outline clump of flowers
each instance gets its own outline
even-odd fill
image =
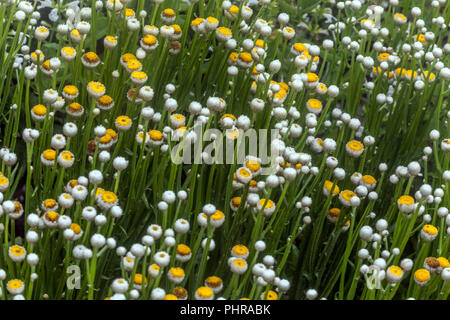
[[[365,0],[319,2],[300,11],[285,0],[282,6],[270,1],[138,1],[112,0],[81,4],[54,4],[57,14],[47,18],[26,1],[1,2],[0,13],[6,22],[0,28],[0,127],[0,299],[105,299],[109,300],[318,299],[448,299],[450,292],[450,98],[450,46],[448,42],[449,10],[448,1],[388,1],[376,6]],[[82,277],[70,286],[70,270],[79,269]]]

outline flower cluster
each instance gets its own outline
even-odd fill
[[[382,1],[378,6],[363,0],[318,2],[300,10],[287,0],[229,1],[99,0],[87,3],[57,1],[47,20],[29,1],[0,1],[0,47],[0,126],[0,299],[146,299],[163,300],[264,299],[448,299],[450,292],[450,44],[448,40],[450,1]],[[69,269],[80,271],[80,278],[72,284]],[[265,132],[257,140],[252,139],[254,132]]]

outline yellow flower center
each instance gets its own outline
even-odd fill
[[[356,151],[360,151],[364,148],[363,147],[362,143],[356,140],[353,140],[349,142],[348,141],[347,145],[351,150]]]
[[[104,191],[101,196],[103,201],[107,203],[113,203],[117,201],[117,197],[115,193],[110,191]]]
[[[52,149],[48,149],[43,152],[43,158],[47,160],[51,161],[55,160],[56,155],[56,151]]]
[[[322,103],[317,99],[309,99],[307,103],[310,108],[319,110],[322,109]]]
[[[157,130],[150,130],[149,133],[150,138],[155,141],[159,141],[162,140],[163,136],[161,132]]]
[[[94,63],[100,60],[99,59],[99,58],[97,54],[93,52],[88,52],[83,55],[84,60],[90,63]]]
[[[414,198],[408,195],[404,195],[402,196],[398,199],[398,203],[402,205],[410,205],[414,204]]]
[[[429,271],[423,268],[418,270],[414,273],[414,275],[415,279],[420,282],[425,282],[429,280],[430,279],[430,275]]]
[[[232,251],[236,254],[241,256],[247,254],[249,251],[247,247],[243,245],[235,245],[232,249]]]
[[[32,108],[32,112],[36,115],[40,116],[44,116],[46,114],[47,108],[43,105],[39,104],[37,105]]]
[[[70,228],[74,233],[78,235],[79,233],[80,235],[81,229],[80,225],[76,224],[77,223],[72,223],[70,227]]]
[[[341,194],[343,199],[347,201],[349,201],[355,196],[357,195],[352,191],[350,190],[343,190]]]
[[[184,244],[179,244],[177,247],[177,254],[184,256],[189,255],[191,252],[191,250],[188,246]]]
[[[209,298],[213,296],[213,290],[207,287],[201,287],[197,289],[197,294],[201,297],[205,298]]]
[[[225,214],[221,211],[219,210],[215,210],[217,211],[210,217],[211,219],[216,221],[219,220],[223,219],[224,215]]]
[[[171,274],[171,275],[176,278],[182,278],[184,275],[185,274],[183,269],[179,267],[173,267],[169,270]]]
[[[63,47],[62,50],[66,55],[71,56],[75,54],[76,52],[74,48],[72,47]]]
[[[430,235],[436,235],[438,233],[438,229],[434,226],[429,224],[423,226],[423,231]]]
[[[17,245],[13,245],[10,250],[10,251],[14,256],[18,257],[23,255],[25,251],[24,252],[24,248]]]
[[[225,36],[231,36],[232,34],[231,30],[229,28],[223,27],[219,27],[217,30],[219,33]]]

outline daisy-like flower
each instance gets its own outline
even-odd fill
[[[45,118],[47,113],[47,109],[44,105],[40,104],[36,105],[31,109],[31,116],[34,121],[38,122],[42,122]]]
[[[263,198],[257,203],[256,209],[258,213],[259,212],[260,212],[262,208],[264,210],[262,212],[264,216],[268,218],[274,213],[276,206],[274,202],[272,200]],[[267,204],[266,202],[267,200]]]
[[[172,26],[164,25],[160,28],[160,34],[163,38],[168,39],[172,38],[173,35],[175,31],[173,27]]]
[[[53,166],[55,162],[56,156],[56,151],[52,149],[47,149],[43,151],[40,158],[41,159],[41,163],[45,166]]]
[[[441,142],[440,146],[443,151],[447,153],[448,152],[450,152],[450,139],[443,139]]]
[[[96,198],[98,205],[104,210],[108,210],[112,207],[118,204],[118,198],[116,194],[114,192],[110,191],[105,191],[101,193],[101,195]]]
[[[381,53],[377,56],[377,58],[380,63],[383,62],[388,61],[388,59],[390,56],[390,54],[385,52]]]
[[[427,270],[431,273],[440,273],[442,270],[440,263],[438,259],[434,257],[429,257],[425,258],[423,266]]]
[[[232,211],[236,212],[238,209],[241,203],[242,199],[242,198],[238,196],[239,197],[233,197],[230,201],[230,207]]]
[[[291,53],[292,55],[297,56],[301,55],[303,52],[307,51],[307,47],[302,43],[294,43],[291,48]]]
[[[137,60],[136,56],[134,54],[130,53],[126,53],[122,55],[120,59],[120,63],[125,69],[128,62],[133,60]]]
[[[42,64],[44,61],[45,57],[41,50],[40,52],[39,50],[38,55],[36,52],[32,52],[30,55],[31,61],[35,64]]]
[[[340,192],[340,190],[337,184],[335,184],[331,181],[330,180],[326,180],[324,183],[323,190],[324,195],[327,196],[332,192],[332,195],[335,196],[339,194]]]
[[[205,24],[206,28],[211,31],[216,30],[219,24],[219,20],[216,18],[211,16],[207,18],[206,17]]]
[[[231,20],[233,20],[238,16],[239,12],[239,7],[235,5],[231,5],[228,10],[224,10],[224,13],[227,18]]]
[[[404,273],[402,269],[400,267],[393,265],[389,267],[386,272],[386,277],[387,281],[391,283],[395,283],[399,282],[402,278]]]
[[[153,147],[160,146],[163,142],[163,134],[158,130],[151,130],[148,132],[150,140],[149,138],[148,143],[148,144]]]
[[[216,210],[216,212],[210,216],[210,220],[209,220],[212,227],[217,228],[218,228],[223,225],[225,218],[225,216],[223,212],[219,210]]]
[[[142,274],[138,273],[136,273],[134,279],[133,285],[135,289],[140,290],[142,290],[142,287],[145,283],[145,286],[148,282],[147,278],[144,278]]]
[[[136,91],[138,89],[134,88],[131,88],[127,93],[127,98],[130,102],[134,102],[133,101],[137,104],[139,104],[143,102],[143,99],[140,97],[139,92],[141,91],[137,91],[137,94]]]
[[[323,95],[327,93],[328,89],[326,85],[322,83],[319,82],[315,89],[315,92],[319,94],[319,95]]]
[[[181,287],[175,287],[173,290],[173,295],[175,295],[178,299],[179,300],[186,300],[188,296],[188,293],[186,289]]]
[[[423,268],[416,270],[414,274],[414,279],[416,283],[420,286],[423,286],[427,284],[431,277],[430,272],[427,270]]]
[[[75,28],[73,29],[72,29],[70,33],[70,37],[73,42],[77,44],[81,42],[82,38],[82,36],[79,31],[79,30]]]
[[[18,279],[12,279],[7,282],[6,288],[10,295],[18,295],[23,293],[24,289],[24,282]]]
[[[236,177],[238,181],[244,184],[248,184],[252,178],[252,172],[246,167],[242,167],[236,170]]]
[[[427,224],[423,226],[423,227],[420,234],[423,241],[428,242],[430,242],[434,240],[438,235],[438,229],[434,226],[430,224]]]
[[[71,240],[74,241],[75,241],[81,238],[83,234],[83,230],[82,230],[80,225],[76,223],[72,223],[69,228],[70,229],[72,230],[74,234]]]
[[[195,299],[198,300],[213,300],[214,298],[214,293],[212,289],[208,287],[204,286],[197,289],[195,293]]]
[[[247,156],[244,163],[246,168],[247,168],[251,171],[252,175],[252,177],[255,177],[259,175],[261,171],[261,161],[259,158],[252,156]]]
[[[366,175],[362,176],[359,183],[364,186],[369,190],[373,190],[376,186],[376,180],[373,176],[369,175]]]
[[[153,264],[148,267],[148,271],[149,275],[153,278],[157,278],[159,274],[160,270],[160,268],[157,264]]]
[[[181,283],[184,279],[185,277],[185,273],[183,269],[179,267],[174,267],[170,268],[167,274],[170,281],[176,284],[177,284]]]
[[[126,8],[125,11],[125,19],[127,20],[135,17],[135,13],[134,10],[130,8]]]
[[[23,215],[24,211],[23,207],[21,203],[17,201],[14,201],[14,208],[12,212],[8,212],[9,217],[14,220],[16,220],[20,218]]]
[[[401,25],[406,23],[407,21],[407,20],[406,16],[400,13],[396,13],[395,15],[394,13],[394,22],[398,24],[402,24]]]
[[[77,98],[79,94],[79,91],[77,87],[73,85],[67,85],[65,86],[64,86],[62,94],[64,98],[70,101],[71,101]]]
[[[135,259],[134,259],[130,257],[123,257],[122,262],[123,267],[126,271],[130,271],[133,270],[135,262]]]
[[[174,34],[173,32],[172,38],[173,40],[177,40],[181,38],[182,34],[182,30],[180,26],[177,24],[173,24],[175,25],[172,25],[173,30],[174,28]]]
[[[116,37],[110,35],[106,35],[104,39],[104,44],[105,48],[109,49],[113,49],[117,46],[118,42]]]
[[[162,19],[164,23],[169,24],[174,22],[176,18],[176,15],[174,10],[170,8],[165,8],[161,13],[161,19]]]
[[[125,68],[127,71],[127,72],[131,74],[132,73],[136,71],[141,71],[142,69],[142,64],[139,60],[135,59],[131,59],[126,63]]]
[[[159,33],[159,28],[153,25],[145,25],[142,30],[144,35],[146,35],[150,34],[156,37]]]
[[[247,247],[244,245],[241,244],[233,246],[233,247],[231,251],[231,255],[234,257],[242,259],[247,259],[247,258],[249,255],[249,251]]]
[[[58,203],[53,199],[45,199],[41,204],[41,206],[42,210],[47,211],[54,211],[58,210]]]
[[[67,150],[65,150],[60,153],[59,153],[57,161],[58,161],[58,164],[64,168],[68,168],[72,166],[75,160],[73,153]]]
[[[364,151],[364,147],[362,143],[356,140],[350,140],[346,145],[346,150],[348,154],[352,157],[356,158],[360,156],[363,152]]]
[[[247,52],[240,52],[237,58],[237,65],[240,67],[245,68],[247,69],[251,67],[253,63],[253,59],[251,54]]]
[[[142,71],[133,71],[130,76],[131,81],[136,85],[138,86],[142,86],[148,79],[148,77],[146,73]]]
[[[97,67],[100,63],[101,62],[100,59],[96,53],[92,52],[88,52],[84,54],[83,55],[81,59],[82,62],[85,67],[91,69]]]
[[[305,86],[309,89],[315,89],[319,82],[319,78],[317,74],[313,73],[306,73],[306,79]]]
[[[174,294],[166,294],[163,300],[179,300],[177,296]]]
[[[261,293],[261,299],[264,300],[278,300],[278,295],[275,291],[271,290],[270,289],[267,293],[265,292]]]
[[[220,292],[223,288],[223,282],[221,278],[216,276],[211,276],[207,278],[206,277],[204,284],[204,285],[212,290],[213,290],[214,294],[216,294]]]
[[[110,148],[113,144],[114,143],[113,139],[110,134],[106,133],[106,134],[98,139],[98,145],[99,149],[106,149]]]
[[[47,39],[47,38],[49,35],[49,31],[46,27],[42,26],[40,26],[35,29],[35,37],[36,39],[41,41]]]
[[[189,261],[192,255],[191,249],[186,245],[184,244],[178,244],[176,254],[176,260],[181,262],[185,262]]]
[[[2,174],[0,174],[0,192],[4,192],[8,189],[9,185],[9,179],[5,176]]]
[[[231,258],[229,262],[231,271],[232,273],[240,275],[244,274],[247,270],[248,269],[248,265],[245,259],[239,258]]]
[[[328,212],[327,217],[328,221],[329,221],[334,224],[338,221],[341,211],[339,208],[331,208]]]
[[[403,195],[398,198],[397,203],[399,211],[405,214],[408,214],[413,212],[415,208],[415,203],[414,198],[408,195]]]
[[[198,17],[191,22],[191,28],[192,28],[194,32],[199,33],[201,34],[206,33],[206,24],[204,19],[200,17]]]
[[[59,214],[55,211],[47,211],[43,216],[43,221],[46,227],[47,226],[49,228],[53,228],[57,227],[58,220],[59,218]]]
[[[284,38],[288,40],[292,39],[295,35],[295,30],[292,28],[287,26],[282,29],[282,34]]]
[[[80,118],[83,115],[84,111],[84,107],[80,104],[76,102],[73,102],[67,106],[65,110],[66,110],[67,114],[76,119]]]
[[[87,85],[87,91],[89,95],[96,99],[98,99],[105,94],[106,89],[104,85],[102,83],[94,81],[90,81]]]
[[[224,42],[232,38],[232,33],[230,29],[225,27],[220,27],[216,29],[216,37],[218,41],[223,42]]]
[[[170,116],[170,122],[172,127],[175,128],[180,128],[185,126],[185,123],[186,119],[184,115],[175,113]]]
[[[320,138],[315,138],[310,142],[310,146],[313,151],[319,153],[321,153],[323,150],[323,140]]]
[[[357,196],[353,191],[349,190],[344,190],[339,193],[339,199],[340,201],[343,205],[348,207],[351,206],[351,200],[352,198]]]
[[[15,263],[22,262],[26,257],[26,253],[27,255],[25,248],[18,245],[14,245],[10,247],[9,250],[8,254],[12,261],[17,262]]]
[[[116,128],[120,131],[127,131],[132,125],[132,120],[127,116],[123,115],[116,118],[115,123]]]
[[[111,96],[104,94],[106,95],[102,95],[99,99],[98,97],[96,104],[99,109],[104,111],[108,111],[112,109],[114,106],[114,101]]]
[[[76,57],[76,50],[72,47],[64,47],[62,48],[61,49],[61,57],[64,61],[68,62],[73,61]]]
[[[155,49],[156,49],[158,45],[158,41],[156,37],[157,36],[151,35],[153,34],[148,34],[141,38],[140,43],[141,48],[145,50],[147,52],[151,52]]]

